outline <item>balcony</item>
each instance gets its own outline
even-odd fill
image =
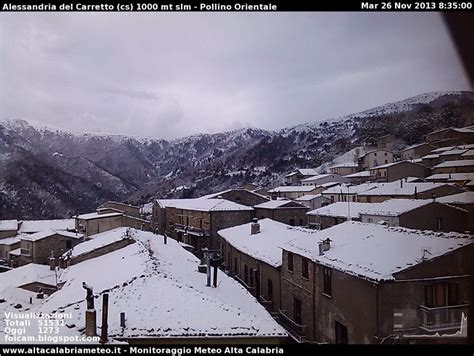
[[[175,223],[174,226],[175,231],[180,232],[186,233],[190,235],[199,236],[210,236],[210,231],[206,229],[198,228]]]
[[[460,330],[463,316],[467,320],[469,304],[467,303],[449,306],[435,307],[428,307],[420,304],[421,318],[421,322],[420,329],[421,329],[427,332],[437,332],[456,331]]]
[[[288,316],[286,315],[286,311],[284,310],[280,310],[278,315],[278,319],[282,325],[289,333],[294,338],[299,342],[303,342],[307,340],[306,339],[307,325],[302,325],[295,322]]]

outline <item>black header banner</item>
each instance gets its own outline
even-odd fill
[[[151,0],[135,1],[121,0],[117,2],[59,1],[39,1],[27,3],[18,0],[16,1],[0,1],[0,10],[4,12],[31,11],[57,11],[88,12],[92,11],[139,12],[247,12],[308,11],[351,11],[376,12],[395,11],[399,12],[410,11],[472,11],[474,7],[474,0],[458,1],[437,0],[433,1],[386,0],[382,1],[376,0],[369,1],[359,0],[329,0],[307,1],[290,1],[286,0],[252,1],[232,2],[224,0],[220,1],[197,1]]]

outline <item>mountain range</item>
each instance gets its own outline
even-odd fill
[[[337,157],[357,146],[365,144],[372,139],[389,133],[394,135],[405,145],[419,143],[428,132],[439,128],[453,126],[459,127],[474,124],[474,92],[438,92],[424,94],[348,116],[271,131],[249,128],[213,134],[199,134],[172,140],[135,137],[131,136],[68,132],[31,123],[25,120],[11,119],[0,121],[0,218],[36,219],[69,217],[77,213],[92,211],[106,200],[116,200],[139,204],[146,203],[154,197],[195,197],[250,182],[269,187],[280,183],[283,175],[296,167],[318,167],[325,163],[337,161]]]

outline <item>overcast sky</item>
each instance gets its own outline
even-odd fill
[[[267,129],[276,129],[301,123],[333,118],[430,91],[455,90],[469,90],[468,83],[440,15],[432,13],[145,13],[1,13],[0,21],[0,118],[24,118],[75,131],[104,132],[149,136],[169,139],[200,132],[215,132],[251,126]]]

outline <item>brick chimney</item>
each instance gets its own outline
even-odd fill
[[[318,243],[319,249],[319,254],[320,256],[324,254],[324,252],[328,251],[330,248],[330,246],[331,240],[328,238]]]
[[[254,235],[259,233],[260,231],[260,225],[257,218],[255,218],[252,220],[251,227],[251,235]]]

